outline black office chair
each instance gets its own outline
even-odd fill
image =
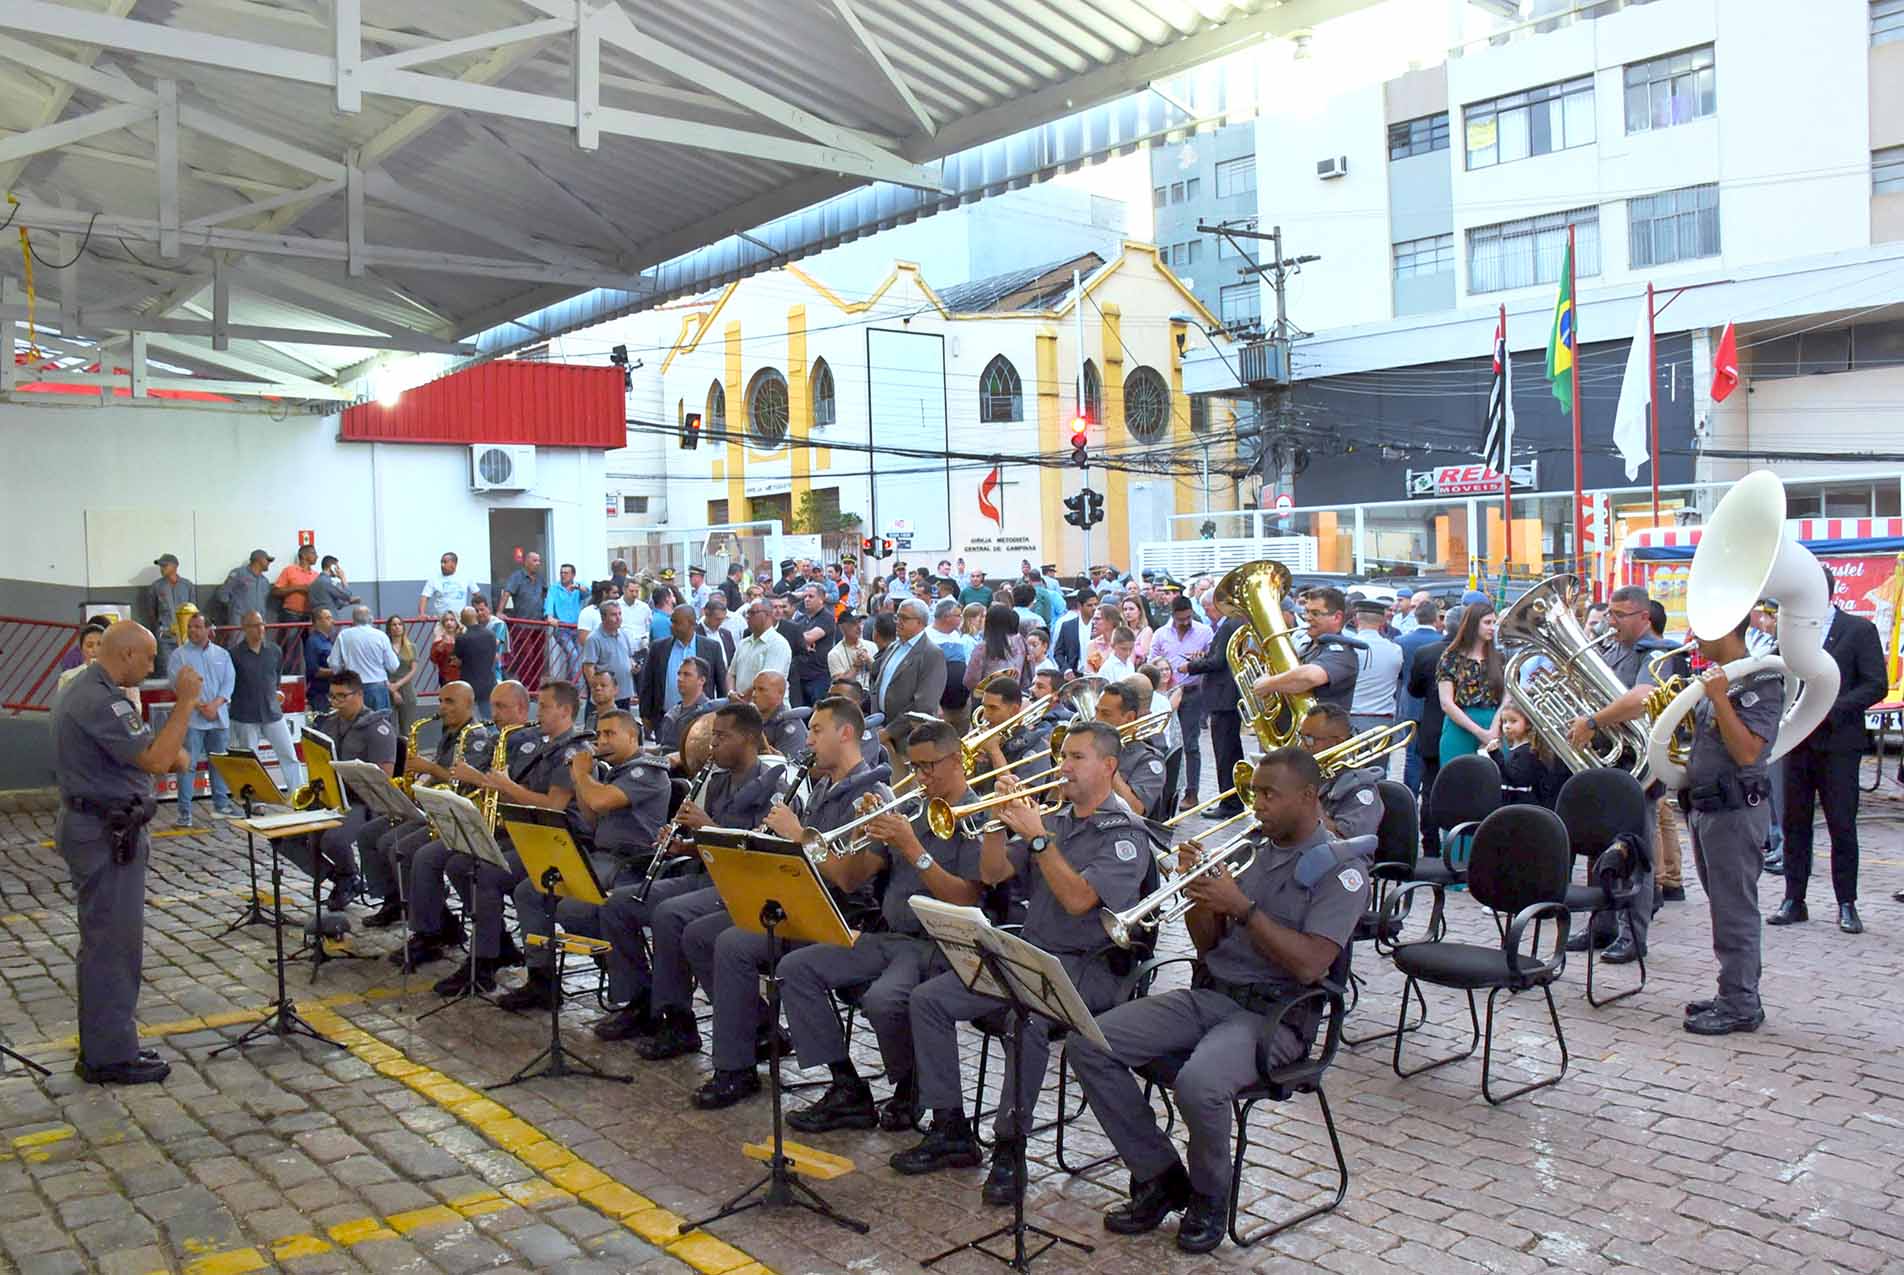
[[[1419,816],[1415,797],[1404,785],[1385,780],[1377,782],[1377,791],[1383,803],[1383,816],[1376,833],[1378,845],[1370,870],[1372,888],[1369,907],[1351,937],[1351,942],[1374,942],[1378,953],[1389,956],[1400,937],[1407,917],[1405,912],[1385,926],[1382,920],[1383,907],[1390,893],[1401,884],[1416,879],[1420,842]],[[1348,977],[1347,1014],[1358,1006],[1362,979],[1352,973]],[[1393,1030],[1357,1037],[1347,1036],[1345,1027],[1342,1041],[1352,1047],[1394,1035]],[[1419,988],[1414,989],[1421,1017],[1404,1030],[1415,1031],[1426,1021],[1426,1005]]]
[[[1569,1054],[1550,985],[1563,974],[1570,917],[1565,904],[1571,855],[1567,831],[1556,814],[1541,807],[1516,805],[1500,809],[1484,819],[1474,835],[1466,883],[1474,899],[1508,919],[1498,946],[1430,939],[1396,946],[1392,959],[1407,979],[1391,1065],[1398,1076],[1408,1077],[1467,1058],[1485,1041],[1481,1089],[1488,1103],[1498,1105],[1530,1091],[1557,1083],[1565,1074]],[[1496,1001],[1503,990],[1511,995],[1538,987],[1544,994],[1560,1052],[1559,1072],[1496,1097],[1491,1088],[1492,1039]],[[1466,992],[1473,1035],[1467,1050],[1406,1071],[1402,1065],[1408,990],[1423,982]],[[1431,882],[1410,882],[1393,891],[1383,911],[1383,924],[1398,918],[1412,891],[1429,888],[1434,894],[1430,934],[1440,930],[1447,886]],[[1542,922],[1553,920],[1556,932],[1551,958],[1539,956]],[[1488,989],[1486,1036],[1475,1007],[1474,992]],[[1529,950],[1521,951],[1525,934]]]
[[[1554,809],[1567,831],[1573,856],[1588,861],[1588,882],[1568,885],[1565,902],[1570,912],[1587,912],[1590,936],[1602,917],[1613,915],[1632,905],[1637,891],[1635,875],[1646,830],[1648,812],[1642,788],[1629,772],[1610,768],[1594,768],[1571,776],[1562,787]],[[1644,988],[1647,977],[1644,953],[1637,960],[1639,979],[1635,986],[1602,999],[1595,995],[1595,942],[1586,944],[1586,987],[1589,1004],[1596,1008],[1630,997]]]
[[[1168,819],[1177,813],[1180,800],[1180,786],[1184,755],[1184,748],[1181,744],[1164,755],[1164,783],[1162,791],[1152,811],[1147,812],[1150,818],[1160,820]]]
[[[1441,857],[1419,859],[1412,880],[1448,884],[1461,882],[1465,876],[1466,843],[1483,820],[1501,806],[1500,770],[1491,757],[1481,754],[1468,754],[1450,760],[1439,770],[1427,804],[1427,813],[1440,834]]]

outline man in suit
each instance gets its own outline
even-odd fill
[[[670,636],[652,645],[638,679],[637,692],[640,715],[651,736],[659,729],[662,718],[679,701],[678,676],[681,664],[691,656],[697,656],[707,664],[711,673],[705,689],[711,698],[720,699],[726,695],[726,662],[724,648],[718,640],[696,633],[696,621],[691,609],[684,605],[675,607],[669,616]]]
[[[1439,768],[1439,743],[1444,716],[1437,687],[1436,671],[1439,660],[1447,646],[1448,638],[1442,637],[1415,648],[1408,667],[1406,685],[1409,695],[1420,702],[1420,714],[1413,746],[1420,758],[1419,795],[1422,809],[1421,828],[1424,853],[1433,856],[1440,854],[1439,833],[1429,815],[1432,790]],[[1444,632],[1451,636],[1458,627],[1462,608],[1452,606],[1447,614]]]
[[[1051,658],[1065,675],[1076,674],[1080,669],[1084,646],[1089,637],[1092,616],[1098,605],[1098,596],[1086,589],[1080,589],[1070,597],[1071,609],[1058,619],[1053,634]]]
[[[1841,931],[1856,935],[1864,930],[1857,912],[1859,764],[1866,744],[1864,713],[1886,695],[1888,676],[1877,628],[1869,621],[1832,607],[1823,646],[1840,667],[1840,683],[1836,700],[1818,728],[1782,758],[1785,899],[1768,923],[1784,925],[1807,921],[1806,895],[1812,864],[1814,804],[1821,804],[1831,843],[1831,873]],[[1822,567],[1829,597],[1836,584],[1828,567]]]
[[[1201,691],[1207,711],[1217,783],[1220,789],[1228,789],[1237,762],[1243,759],[1238,691],[1227,653],[1231,639],[1244,623],[1241,615],[1212,596],[1207,604],[1222,617],[1205,654],[1187,664],[1187,672],[1201,676]],[[1225,818],[1242,813],[1243,802],[1240,796],[1233,796],[1217,806],[1213,812],[1216,817]]]
[[[930,615],[924,602],[909,597],[900,601],[896,607],[897,639],[885,648],[871,672],[873,709],[882,715],[881,741],[897,756],[895,740],[905,738],[910,728],[902,719],[909,712],[931,717],[941,716],[941,701],[947,681],[946,657],[939,646],[924,636]]]

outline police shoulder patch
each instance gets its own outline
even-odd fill
[[[1123,862],[1132,862],[1137,858],[1139,851],[1137,844],[1133,841],[1127,840],[1118,840],[1115,844],[1115,852],[1118,859]]]
[[[388,736],[392,733],[391,726],[386,722],[378,722],[376,729],[378,734],[382,736]]]
[[[137,719],[137,711],[131,703],[122,696],[114,696],[111,702],[111,708],[113,712],[122,718]]]
[[[1352,892],[1359,891],[1364,883],[1364,876],[1357,868],[1352,867],[1344,869],[1336,875],[1344,888]]]
[[[1149,761],[1149,767],[1152,773],[1161,775],[1164,771],[1164,764],[1161,759],[1154,758]]]
[[[1374,804],[1375,798],[1375,793],[1370,788],[1363,788],[1357,792],[1356,796],[1358,801],[1365,806]]]

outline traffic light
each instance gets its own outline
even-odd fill
[[[1088,525],[1085,521],[1086,513],[1086,495],[1081,493],[1064,499],[1063,503],[1068,512],[1065,515],[1064,520],[1067,524],[1082,528]]]
[[[876,537],[863,537],[860,543],[862,559],[874,559],[880,556],[878,551],[880,542]]]
[[[1087,431],[1088,423],[1083,417],[1075,419],[1070,441],[1072,448],[1071,460],[1074,465],[1080,468],[1088,467],[1088,455],[1087,451],[1088,435]]]
[[[1087,487],[1082,493],[1086,501],[1085,512],[1085,520],[1082,525],[1087,529],[1096,525],[1104,520],[1103,503],[1103,494]]]
[[[889,558],[895,553],[896,547],[894,539],[890,537],[883,537],[880,541],[880,558]]]
[[[685,414],[679,446],[682,450],[698,449],[702,424],[702,414],[698,412]]]

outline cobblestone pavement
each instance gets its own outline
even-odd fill
[[[821,1188],[836,1206],[873,1224],[864,1238],[805,1214],[754,1211],[679,1240],[673,1228],[754,1182],[759,1166],[739,1152],[768,1129],[765,1099],[713,1114],[690,1111],[686,1097],[708,1072],[705,1057],[651,1065],[587,1035],[593,1000],[573,1000],[564,1018],[580,1054],[636,1081],[547,1080],[484,1094],[546,1044],[546,1020],[467,1003],[419,1022],[441,965],[403,982],[382,960],[292,966],[291,987],[311,1021],[347,1048],[268,1041],[211,1060],[209,1050],[255,1023],[273,994],[269,928],[222,933],[245,894],[244,839],[226,825],[155,843],[140,1019],[175,1072],[163,1087],[88,1087],[72,1076],[74,910],[63,866],[47,844],[51,816],[0,814],[0,1039],[54,1070],[37,1080],[11,1062],[0,1076],[0,1270],[38,1272],[449,1271],[896,1272],[1009,1219],[978,1201],[979,1170],[901,1179],[884,1161],[909,1139],[855,1132],[808,1139],[859,1167]],[[1478,1059],[1400,1081],[1382,1042],[1343,1050],[1327,1082],[1354,1178],[1341,1210],[1256,1248],[1192,1260],[1173,1248],[1174,1225],[1139,1240],[1108,1236],[1097,1220],[1125,1186],[1115,1164],[1078,1178],[1058,1170],[1049,1134],[1033,1139],[1029,1220],[1098,1246],[1090,1256],[1054,1249],[1035,1264],[1045,1274],[1226,1269],[1415,1272],[1904,1270],[1904,1010],[1896,993],[1904,968],[1904,803],[1866,798],[1862,937],[1842,936],[1827,918],[1765,934],[1767,1025],[1755,1035],[1707,1041],[1679,1029],[1681,1003],[1711,993],[1714,967],[1698,883],[1654,924],[1649,986],[1640,996],[1597,1011],[1586,1006],[1577,962],[1556,990],[1572,1059],[1561,1084],[1495,1109],[1481,1100]],[[1254,1219],[1283,1215],[1323,1189],[1333,1167],[1313,1100],[1257,1109],[1242,1200]],[[1558,1062],[1538,996],[1504,1009],[1497,1060],[1510,1077]],[[1369,981],[1351,1029],[1390,1027],[1400,980],[1366,949],[1357,968]],[[1431,995],[1434,1021],[1408,1045],[1413,1059],[1459,1048],[1467,1031],[1456,998]],[[1452,898],[1455,933],[1486,941],[1494,927],[1471,899]],[[1089,1114],[1073,1126],[1077,1159],[1106,1149]],[[999,1269],[968,1253],[934,1268],[950,1275]],[[359,931],[359,949],[381,954],[395,937]],[[975,1076],[979,1037],[965,1033],[968,1076]],[[1769,912],[1780,886],[1765,879],[1760,898]],[[1822,863],[1812,902],[1830,902]],[[1601,971],[1623,986],[1631,968]]]

